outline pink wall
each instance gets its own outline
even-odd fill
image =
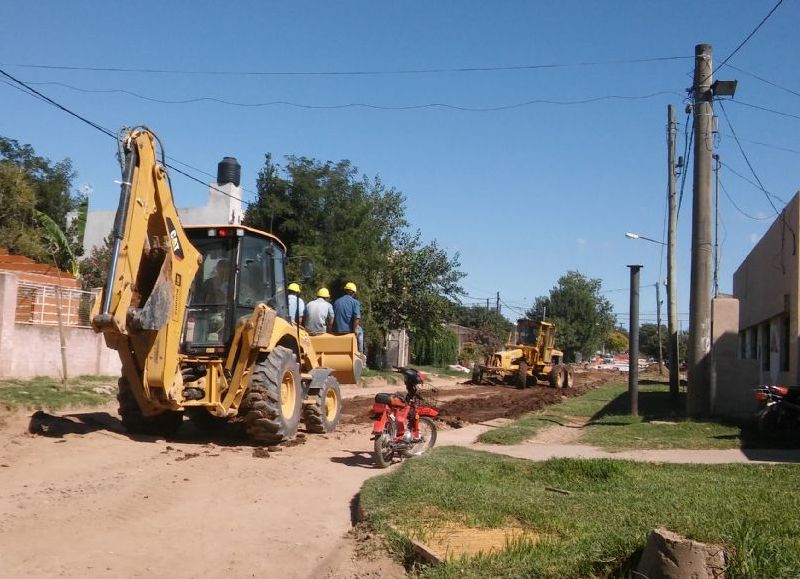
[[[11,378],[40,376],[61,377],[62,370],[59,332],[58,327],[15,323],[15,316],[18,278],[15,274],[0,272],[0,377]],[[120,375],[121,365],[116,351],[107,348],[102,336],[87,328],[66,328],[64,330],[66,339],[67,371],[69,377],[84,375]]]

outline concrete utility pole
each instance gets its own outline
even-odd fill
[[[501,312],[500,299],[500,295],[499,290],[496,294],[496,310],[497,314],[500,314]]]
[[[669,373],[670,393],[674,408],[677,408],[679,393],[679,366],[677,308],[676,251],[677,219],[676,173],[675,160],[676,136],[677,128],[673,106],[668,105],[668,195],[669,217],[668,221],[667,270],[667,296]]]
[[[628,382],[629,388],[630,412],[632,416],[638,416],[638,369],[639,347],[639,275],[642,265],[627,265],[630,269],[630,296],[629,361],[629,378]]]
[[[695,65],[693,91],[694,138],[693,206],[691,260],[690,315],[688,358],[688,376],[687,413],[689,417],[699,417],[709,414],[709,359],[711,332],[711,275],[712,253],[711,224],[711,164],[713,152],[712,61],[712,46],[707,44],[700,44],[695,47]]]

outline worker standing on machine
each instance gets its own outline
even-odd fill
[[[334,313],[334,332],[340,334],[349,333],[354,332],[357,337],[359,352],[364,353],[363,334],[363,330],[360,324],[361,317],[360,304],[359,300],[355,297],[357,290],[356,284],[352,282],[347,282],[344,287],[345,294],[336,300],[333,305]]]
[[[299,294],[301,290],[300,285],[295,282],[289,284],[287,288],[288,292],[288,300],[290,319],[298,325],[303,325],[305,313],[305,303]]]
[[[317,335],[331,331],[334,318],[334,312],[333,307],[330,302],[330,294],[328,288],[322,287],[318,290],[316,299],[309,302],[306,307],[305,322],[305,326],[310,335]]]

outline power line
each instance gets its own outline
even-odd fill
[[[692,151],[694,130],[694,118],[692,117],[691,131],[689,127],[689,119],[691,115],[691,110],[687,108],[686,119],[684,126],[684,160],[681,177],[681,183],[678,201],[677,214],[679,217],[681,207],[689,164],[689,157]]]
[[[766,22],[783,2],[783,0],[779,0],[769,12],[759,23],[740,43],[720,64],[701,81],[698,85],[702,84],[706,80],[714,73],[724,67],[727,63],[757,32]]]
[[[739,139],[741,141],[773,149],[796,154],[800,154],[800,150],[790,148],[763,142],[744,138],[740,136]],[[720,131],[721,135],[733,138],[733,134],[725,133]]]
[[[779,211],[771,199],[772,195],[765,189],[762,183],[744,150],[733,127],[722,101],[718,101],[721,110],[728,126],[733,136],[739,150],[757,183],[759,188],[764,192],[771,206],[772,206],[776,213],[779,213]],[[784,204],[786,202],[781,200]]]
[[[29,86],[24,82],[20,80],[0,69],[0,74],[10,79],[17,84],[14,88],[18,88],[27,94],[54,106],[60,110],[80,120],[86,124],[117,141],[117,135],[108,129],[76,113]],[[177,168],[173,165],[165,163],[165,166],[182,175],[205,186],[207,186],[224,195],[243,203],[241,199],[207,183]],[[186,166],[190,165],[177,161]],[[251,204],[244,201],[246,206]]]
[[[796,96],[800,96],[800,92],[794,90],[780,85],[774,82],[760,76],[756,74],[732,65],[728,64],[727,66],[732,69],[742,73],[750,76],[764,83],[794,95]]]
[[[749,103],[739,100],[732,100],[728,102],[730,102],[751,108],[771,113],[788,118],[791,118],[800,120],[800,115],[795,114],[781,111],[762,106]]]
[[[523,65],[446,68],[399,69],[391,70],[309,71],[252,71],[167,69],[145,68],[103,67],[34,64],[4,63],[1,65],[32,69],[125,73],[164,74],[227,76],[378,76],[424,74],[463,73],[534,70],[626,64],[648,63],[691,59],[691,56],[669,56],[635,59],[623,59],[603,61],[589,61],[569,63],[544,63]]]
[[[285,106],[309,110],[335,110],[353,108],[365,108],[379,110],[399,111],[438,108],[454,110],[465,112],[492,112],[515,109],[540,104],[567,106],[590,104],[608,100],[644,100],[668,94],[672,95],[679,94],[674,91],[659,91],[642,95],[622,95],[614,94],[570,100],[534,99],[520,102],[484,107],[472,107],[440,102],[436,102],[407,105],[381,105],[363,102],[354,102],[341,104],[321,105],[300,103],[286,100],[278,100],[246,103],[206,96],[170,100],[157,98],[122,89],[85,89],[64,83],[47,81],[49,82],[29,82],[29,84],[44,85],[54,85],[85,93],[115,93],[124,94],[150,102],[171,105],[183,105],[204,102],[211,102],[228,106],[251,108],[258,108],[278,106]]]
[[[733,206],[739,213],[748,218],[756,221],[760,221],[772,219],[772,216],[760,217],[751,215],[740,208],[730,195],[726,188],[721,180],[720,180],[719,184],[722,189],[724,194]]]
[[[756,188],[760,190],[767,195],[774,198],[782,203],[786,203],[782,198],[766,190],[761,188],[758,184],[734,169],[729,165],[722,161],[720,161],[721,165],[727,169],[734,175],[738,177],[751,185]]]

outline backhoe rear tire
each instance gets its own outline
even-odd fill
[[[552,387],[560,389],[564,387],[565,381],[565,376],[564,367],[560,364],[553,367],[550,372],[549,381]]]
[[[151,416],[145,416],[141,410],[126,377],[121,377],[118,382],[119,390],[117,396],[119,407],[118,411],[124,427],[131,434],[161,436],[169,439],[176,434],[182,423],[183,417],[182,412],[167,411]]]
[[[315,396],[314,403],[303,407],[303,420],[308,432],[324,434],[334,432],[340,420],[342,408],[342,400],[340,386],[335,376],[328,376],[323,386]]]
[[[277,346],[265,359],[256,363],[253,368],[249,385],[242,402],[240,413],[244,418],[248,435],[255,440],[275,444],[291,439],[296,434],[301,416],[302,400],[302,387],[297,359],[293,351],[283,346]]]

